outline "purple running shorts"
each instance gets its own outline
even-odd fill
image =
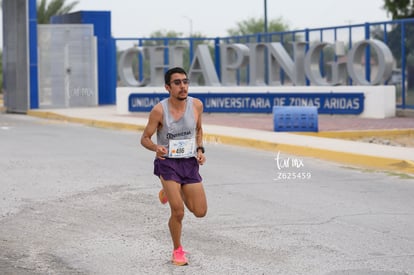
[[[165,180],[172,180],[178,183],[182,184],[186,184],[197,183],[202,182],[202,178],[199,173],[199,165],[195,157],[189,158],[167,158],[163,160],[158,158],[154,160],[154,174],[159,177],[161,177]]]

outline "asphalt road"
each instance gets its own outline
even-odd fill
[[[296,274],[382,274],[414,274],[414,179],[345,167],[315,159],[234,147],[206,140],[207,162],[201,169],[209,202],[209,212],[205,218],[197,219],[187,212],[184,223],[182,244],[189,253],[190,266],[174,267],[169,263],[172,247],[167,226],[169,207],[159,203],[157,196],[161,183],[152,175],[152,153],[145,150],[139,145],[139,133],[95,128],[16,115],[0,114],[0,274]]]

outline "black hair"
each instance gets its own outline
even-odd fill
[[[170,83],[172,74],[178,73],[181,74],[185,74],[187,78],[187,74],[186,72],[183,68],[179,67],[175,67],[170,69],[165,73],[164,80],[165,80],[165,84],[169,85]]]

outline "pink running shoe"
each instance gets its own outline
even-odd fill
[[[166,195],[164,190],[162,188],[159,193],[159,199],[162,204],[166,204],[168,201],[168,199]]]
[[[172,261],[174,265],[182,266],[187,265],[188,265],[188,261],[185,255],[187,252],[184,251],[181,245],[180,247],[173,251],[172,257]]]

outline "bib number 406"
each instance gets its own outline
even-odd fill
[[[190,157],[194,155],[195,147],[195,139],[193,138],[191,139],[171,140],[169,142],[169,157],[174,158],[183,158]]]

